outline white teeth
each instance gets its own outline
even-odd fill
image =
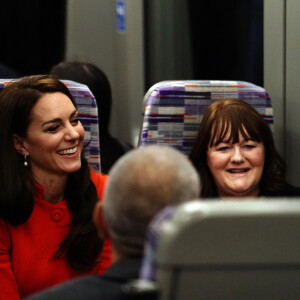
[[[63,150],[56,152],[60,155],[71,155],[75,153],[76,153],[77,149],[77,146],[71,149]]]

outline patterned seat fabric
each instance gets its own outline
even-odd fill
[[[158,83],[148,90],[144,98],[143,103],[145,108],[144,117],[140,141],[140,146],[152,144],[166,144],[174,147],[187,155],[189,155],[196,137],[201,120],[206,110],[211,103],[218,100],[223,100],[232,98],[244,100],[250,104],[263,116],[270,126],[272,131],[274,131],[273,111],[270,97],[265,89],[249,82],[239,81],[165,81]]]
[[[93,95],[87,86],[73,81],[62,80],[69,89],[77,104],[77,108],[79,113],[79,118],[85,130],[85,136],[84,140],[85,148],[85,155],[88,161],[90,166],[93,170],[97,172],[101,172],[100,157],[100,150],[98,117],[97,104],[95,99]],[[5,86],[5,85],[15,80],[13,79],[0,79],[0,92]]]

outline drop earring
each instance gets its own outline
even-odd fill
[[[27,167],[28,166],[27,157],[28,156],[24,155],[24,166]]]

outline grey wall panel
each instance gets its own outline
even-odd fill
[[[166,80],[180,80],[193,78],[193,68],[190,30],[189,17],[189,10],[187,0],[152,0],[146,2],[147,23],[146,30],[147,39],[146,43],[147,63],[147,85],[149,87],[158,82]]]
[[[125,0],[126,10],[126,29],[124,33],[120,33],[115,27],[114,34],[113,48],[114,66],[115,100],[113,123],[115,131],[120,138],[130,141],[136,146],[142,122],[142,111],[141,113],[142,100],[145,93],[144,66],[144,38],[143,1],[133,1]]]
[[[274,112],[274,121],[275,135],[274,135],[276,146],[280,153],[285,157],[285,4],[283,0],[265,0],[264,3],[264,86],[270,95],[273,104]]]
[[[286,159],[288,166],[288,177],[291,182],[300,186],[300,161],[299,157],[300,149],[300,21],[299,17],[300,13],[300,4],[299,0],[286,0]]]
[[[299,99],[300,91],[300,21],[299,17],[300,11],[300,2],[297,0],[264,0],[264,86],[270,94],[274,105],[276,145],[287,162],[287,177],[288,181],[300,187],[300,161],[298,155],[300,152],[300,103]]]
[[[79,0],[67,0],[67,7],[66,59],[73,60],[81,60],[90,62],[96,64],[103,69],[112,81],[113,77],[113,68],[114,60],[111,54],[113,47],[114,13],[114,1],[110,0],[87,0],[83,1]]]
[[[121,139],[135,144],[141,124],[141,105],[144,94],[144,71],[143,20],[143,0],[129,1],[124,0],[126,8],[126,31],[123,33],[119,33],[116,26],[116,2],[113,0],[67,0],[67,22],[66,59],[87,61],[98,65],[106,73],[112,85],[113,99],[112,113],[110,127],[112,134]]]

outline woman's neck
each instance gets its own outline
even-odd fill
[[[42,186],[43,188],[43,200],[47,201],[47,202],[55,204],[64,200],[65,191],[67,178],[68,175],[64,176],[55,176],[51,177],[49,176],[45,178],[36,178],[36,182]]]

